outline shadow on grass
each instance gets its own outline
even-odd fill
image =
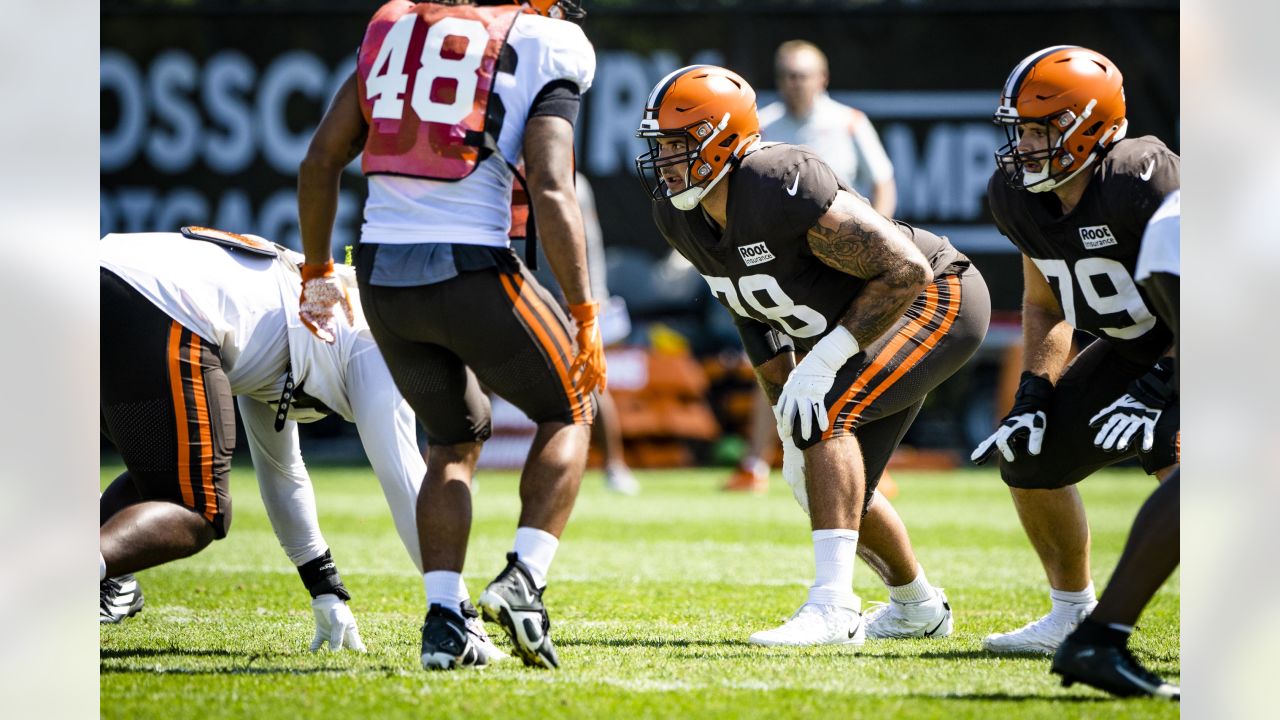
[[[590,647],[620,647],[653,648],[706,647],[731,647],[742,643],[729,640],[718,641],[708,640],[629,638],[590,638],[588,639],[556,639],[555,644],[559,647],[571,647],[575,646]]]
[[[891,650],[881,652],[879,646],[869,646],[863,654],[870,658],[933,659],[953,660],[957,659],[999,661],[1012,659],[1031,660],[1042,659],[1047,667],[1050,660],[1049,656],[1030,653],[1020,654],[996,654],[983,650],[964,649],[946,650],[929,650],[916,652]]]
[[[972,694],[911,694],[906,697],[933,700],[991,702],[1038,702],[1051,701],[1055,703],[1114,703],[1121,699],[1095,695],[1028,694],[1024,695],[1005,693],[974,693]]]
[[[244,653],[237,653],[222,649],[163,648],[127,648],[123,649],[100,649],[100,659],[139,658],[162,656],[221,657],[244,657]]]
[[[398,666],[361,666],[357,668],[339,667],[293,667],[269,664],[256,664],[266,657],[220,649],[177,648],[130,648],[126,649],[100,649],[100,674],[134,674],[138,673],[160,675],[168,674],[181,675],[282,675],[343,674],[355,671],[362,673],[382,673],[394,674],[403,669]],[[137,664],[128,661],[170,657],[176,660],[183,658],[228,658],[227,665],[213,665],[205,667],[186,667],[180,664]]]
[[[222,675],[226,676],[245,675],[303,675],[326,674],[349,674],[353,669],[336,668],[250,667],[197,668],[174,666],[167,667],[157,666],[123,666],[117,667],[100,663],[100,675],[115,674],[185,675]],[[391,673],[396,668],[368,668],[362,667],[358,669],[362,673],[380,670]]]

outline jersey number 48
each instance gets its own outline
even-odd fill
[[[482,23],[470,19],[446,17],[429,26],[419,59],[413,62],[414,86],[410,99],[410,106],[422,121],[454,125],[466,118],[473,108],[477,87],[478,71],[490,36]],[[366,99],[375,100],[371,114],[374,119],[400,119],[403,115],[404,96],[408,82],[407,54],[418,15],[411,13],[400,18],[384,38],[366,81]],[[448,36],[457,36],[467,39],[466,48],[461,57],[445,57],[441,51]],[[454,80],[455,88],[452,100],[446,103],[431,96],[437,79]]]

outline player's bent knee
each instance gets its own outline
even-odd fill
[[[1015,462],[1009,462],[1001,459],[999,466],[1001,479],[1009,488],[1024,489],[1057,489],[1068,484],[1060,477],[1044,471],[1037,458],[1026,458],[1020,457]]]

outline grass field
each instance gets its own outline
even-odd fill
[[[547,598],[563,668],[553,672],[529,670],[514,659],[481,671],[425,674],[417,658],[423,607],[421,583],[397,538],[376,482],[367,468],[313,468],[323,529],[348,587],[368,653],[310,654],[306,649],[314,627],[308,596],[272,534],[248,466],[236,466],[234,525],[230,537],[193,558],[138,574],[148,600],[144,612],[122,625],[101,628],[101,705],[103,718],[315,718],[788,717],[966,718],[1177,717],[1178,706],[1142,700],[1118,701],[1084,687],[1060,688],[1043,658],[997,658],[979,649],[982,635],[1015,627],[1048,609],[1044,579],[1000,481],[993,472],[894,473],[903,491],[896,502],[932,582],[945,587],[955,611],[956,633],[943,640],[870,641],[857,653],[844,648],[766,649],[745,644],[750,632],[778,624],[800,605],[813,572],[807,521],[778,475],[767,497],[728,496],[714,491],[724,471],[701,470],[642,473],[644,493],[632,499],[605,494],[598,472],[589,473],[554,566]],[[1104,587],[1136,511],[1153,486],[1136,469],[1101,475],[1081,485],[1093,527],[1095,580]],[[474,598],[503,566],[518,512],[515,474],[483,473],[479,485],[466,579]],[[1139,659],[1176,683],[1179,672],[1179,599],[1176,574],[1151,605],[1134,640]],[[858,565],[854,586],[865,602],[886,599],[886,592],[866,566]],[[103,485],[121,469],[103,467]]]

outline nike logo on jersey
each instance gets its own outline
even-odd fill
[[[1149,163],[1146,168],[1139,176],[1141,180],[1145,181],[1149,181],[1152,175],[1154,169],[1155,163],[1154,157]]]
[[[771,253],[764,242],[760,242],[753,244],[739,247],[738,250],[745,265],[752,266],[775,260],[775,256]]]
[[[791,187],[786,189],[787,194],[791,196],[795,196],[798,190],[799,174],[800,174],[797,170],[797,173],[791,186]]]
[[[1110,246],[1114,246],[1118,244],[1117,240],[1110,229],[1107,225],[1079,227],[1079,233],[1085,249],[1091,250],[1095,250]]]

